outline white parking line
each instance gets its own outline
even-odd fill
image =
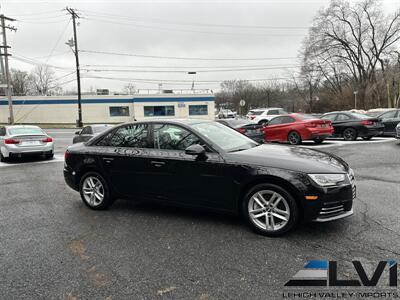
[[[53,159],[49,160],[43,160],[33,161],[23,162],[25,161],[20,162],[16,159],[10,162],[5,162],[7,163],[0,162],[0,168],[5,167],[14,167],[27,165],[44,164],[59,162],[64,162],[64,157],[61,155],[55,155]]]
[[[353,145],[358,144],[356,145],[369,144],[375,144],[379,143],[390,142],[396,140],[393,138],[387,138],[381,137],[383,138],[374,138],[370,140],[366,141],[359,139],[361,140],[351,141],[346,141],[342,139],[326,139],[322,144],[318,145],[313,144],[312,142],[305,144],[301,145],[301,147],[318,148],[336,147],[340,147],[348,145]]]

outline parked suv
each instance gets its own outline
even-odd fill
[[[254,109],[250,110],[246,116],[248,119],[252,121],[261,125],[265,125],[273,118],[280,115],[287,114],[287,112],[281,108],[265,108],[263,109]]]

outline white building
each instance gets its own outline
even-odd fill
[[[151,118],[191,118],[214,119],[214,96],[211,94],[169,94],[118,96],[82,96],[82,118],[84,124],[99,123],[119,123],[135,120],[143,120]],[[13,97],[13,106],[15,123],[22,124],[75,124],[78,117],[78,111],[77,96],[25,96],[23,97]],[[7,123],[9,115],[7,98],[3,97],[0,97],[0,123]]]

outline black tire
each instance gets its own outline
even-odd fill
[[[302,140],[300,134],[296,131],[293,131],[289,132],[287,139],[290,144],[293,145],[298,145],[302,143]]]
[[[320,144],[324,142],[324,139],[318,138],[317,138],[313,140],[315,144]]]
[[[106,181],[99,173],[95,172],[88,172],[82,176],[80,181],[79,188],[80,193],[81,197],[82,200],[85,205],[94,210],[104,210],[108,208],[113,204],[115,199],[112,197],[110,191],[108,183]],[[103,187],[103,191],[104,197],[100,204],[93,205],[87,201],[84,195],[84,191],[83,189],[85,181],[85,180],[90,177],[95,178],[100,181]]]
[[[47,159],[52,159],[54,157],[54,153],[49,153],[51,154],[46,154],[45,157]]]
[[[365,136],[361,138],[364,140],[370,140],[374,137],[372,136]]]
[[[357,131],[353,128],[345,128],[343,132],[343,136],[344,140],[348,141],[352,141],[356,140],[358,135]]]
[[[0,150],[0,162],[7,162],[8,160],[8,158],[4,157],[1,152]]]
[[[299,221],[299,211],[297,202],[291,194],[280,186],[272,184],[258,184],[249,190],[249,191],[245,196],[242,202],[242,212],[247,222],[251,226],[252,230],[259,234],[271,237],[276,237],[281,236],[296,228]],[[283,227],[276,230],[268,230],[257,225],[250,215],[249,208],[252,204],[250,202],[255,194],[259,192],[264,192],[268,190],[274,192],[278,194],[283,197],[287,204],[289,208],[289,217],[287,223]],[[281,199],[280,203],[283,205],[283,201]]]

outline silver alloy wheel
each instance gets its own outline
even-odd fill
[[[299,143],[300,139],[300,138],[299,134],[295,132],[291,132],[289,135],[288,139],[290,143],[290,144],[297,145]]]
[[[261,229],[273,232],[281,229],[286,226],[289,221],[290,217],[290,209],[287,200],[280,194],[274,191],[270,190],[261,190],[252,195],[248,203],[248,212],[251,220],[255,225]]]
[[[84,199],[89,205],[94,207],[99,205],[103,202],[104,198],[104,187],[101,181],[96,177],[92,176],[89,176],[85,178],[85,179],[82,186],[82,191]]]

